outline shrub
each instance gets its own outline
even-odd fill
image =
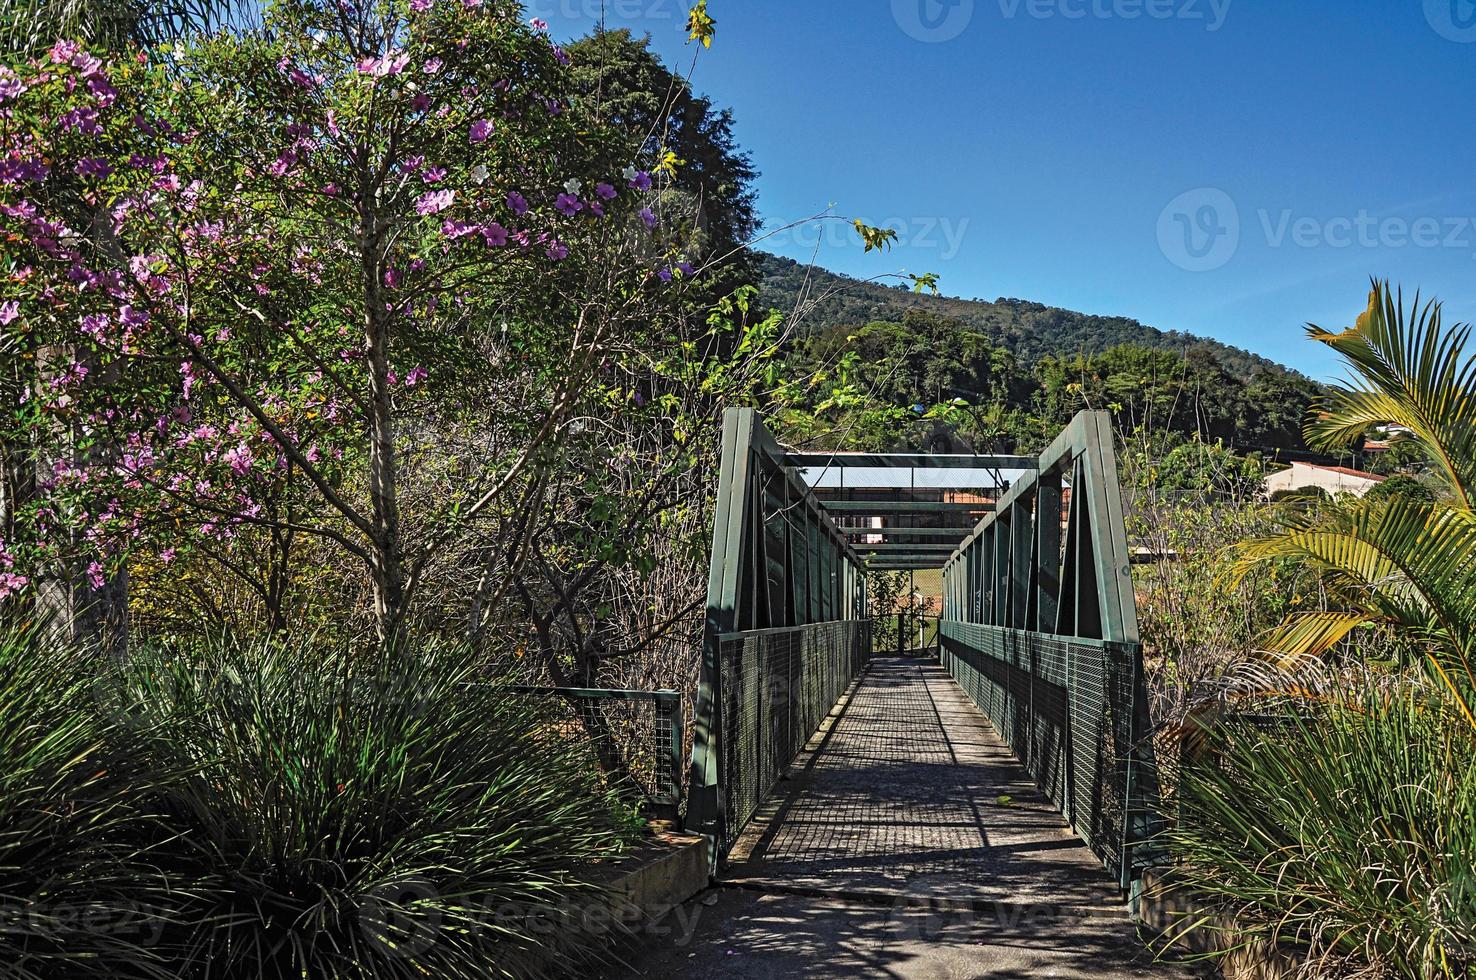
[[[147,785],[139,773],[127,773],[126,738],[92,696],[99,664],[36,627],[0,629],[0,916],[0,972],[24,980],[55,977],[164,975],[149,947],[158,934],[162,896],[151,885],[141,841],[147,818],[135,805],[135,790]]]
[[[1394,475],[1373,487],[1365,495],[1364,500],[1377,500],[1401,497],[1427,503],[1435,502],[1436,496],[1432,490],[1415,478],[1405,475]]]
[[[137,719],[147,733],[149,764],[177,774],[163,794],[162,809],[178,837],[160,871],[183,898],[166,944],[182,976],[329,978],[539,976],[565,967],[599,943],[565,915],[570,908],[603,908],[604,898],[584,866],[619,849],[626,832],[587,755],[546,724],[538,707],[480,680],[470,661],[451,649],[417,650],[384,667],[358,663],[349,654],[272,645],[240,651],[222,647],[194,657],[153,657],[130,670],[128,684]]]
[[[1304,951],[1316,976],[1331,976],[1343,965],[1420,980],[1469,977],[1476,971],[1476,776],[1469,730],[1455,721],[1445,700],[1407,690],[1391,696],[1368,693],[1355,702],[1292,716],[1271,727],[1242,720],[1223,723],[1208,738],[1219,764],[1187,768],[1181,777],[1182,819],[1167,841],[1183,864],[1185,887],[1216,902],[1243,933]]]

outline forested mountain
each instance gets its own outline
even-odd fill
[[[879,450],[908,449],[1036,452],[1080,409],[1110,411],[1119,431],[1164,440],[1165,450],[1187,441],[1276,456],[1305,451],[1300,428],[1321,388],[1316,382],[1252,353],[1186,334],[1161,332],[1128,319],[1087,315],[1014,300],[991,303],[917,295],[764,256],[763,304],[788,312],[800,308],[799,326],[783,346],[785,384],[767,407],[791,440],[836,448]]]
[[[816,267],[807,267],[786,258],[761,253],[760,270],[764,304],[786,311],[794,310],[802,295],[808,308],[801,329],[809,334],[837,324],[857,325],[875,321],[900,322],[908,309],[918,309],[956,319],[989,343],[1010,351],[1022,365],[1032,365],[1047,356],[1068,356],[1080,353],[1095,354],[1121,344],[1134,344],[1182,353],[1207,352],[1228,372],[1244,381],[1263,371],[1284,372],[1288,369],[1260,355],[1192,334],[1159,330],[1128,318],[1084,314],[1020,299],[974,300],[913,293],[910,287],[858,280]]]

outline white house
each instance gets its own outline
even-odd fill
[[[1386,478],[1378,475],[1340,466],[1323,466],[1294,461],[1289,468],[1271,474],[1265,479],[1264,492],[1268,496],[1282,490],[1298,490],[1317,487],[1331,495],[1348,494],[1361,497]]]

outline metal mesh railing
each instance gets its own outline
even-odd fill
[[[787,768],[817,730],[870,658],[871,621],[855,620],[721,635],[718,639],[722,692],[721,805],[724,812],[722,851],[734,841]]]
[[[1047,796],[1058,806],[1090,848],[1126,888],[1146,859],[1137,847],[1151,832],[1151,773],[1146,772],[1138,720],[1142,682],[1136,645],[1044,634],[949,620],[942,621],[941,662],[989,719]]]
[[[681,693],[669,690],[651,691],[541,687],[516,687],[519,694],[550,697],[558,707],[554,716],[561,732],[569,738],[586,741],[608,785],[630,798],[639,799],[653,815],[676,820],[682,799],[684,728]]]

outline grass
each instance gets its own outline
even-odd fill
[[[542,707],[483,682],[478,666],[449,646],[406,650],[390,661],[366,661],[313,644],[218,647],[188,655],[146,654],[120,670],[65,651],[33,631],[9,635],[0,645],[0,889],[12,917],[0,931],[0,954],[28,980],[77,975],[282,978],[539,977],[565,972],[599,954],[614,927],[593,866],[619,852],[634,833],[627,814],[602,784],[586,746],[555,736]]]
[[[1320,977],[1338,975],[1337,970],[1424,980],[1476,977],[1476,747],[1440,695],[1408,687],[1398,693],[1352,695],[1352,703],[1334,703],[1312,713],[1294,714],[1276,726],[1231,720],[1210,736],[1219,763],[1185,768],[1182,778],[1183,817],[1167,841],[1185,870],[1184,887],[1209,898],[1233,918],[1242,935],[1279,944],[1304,955]]]

